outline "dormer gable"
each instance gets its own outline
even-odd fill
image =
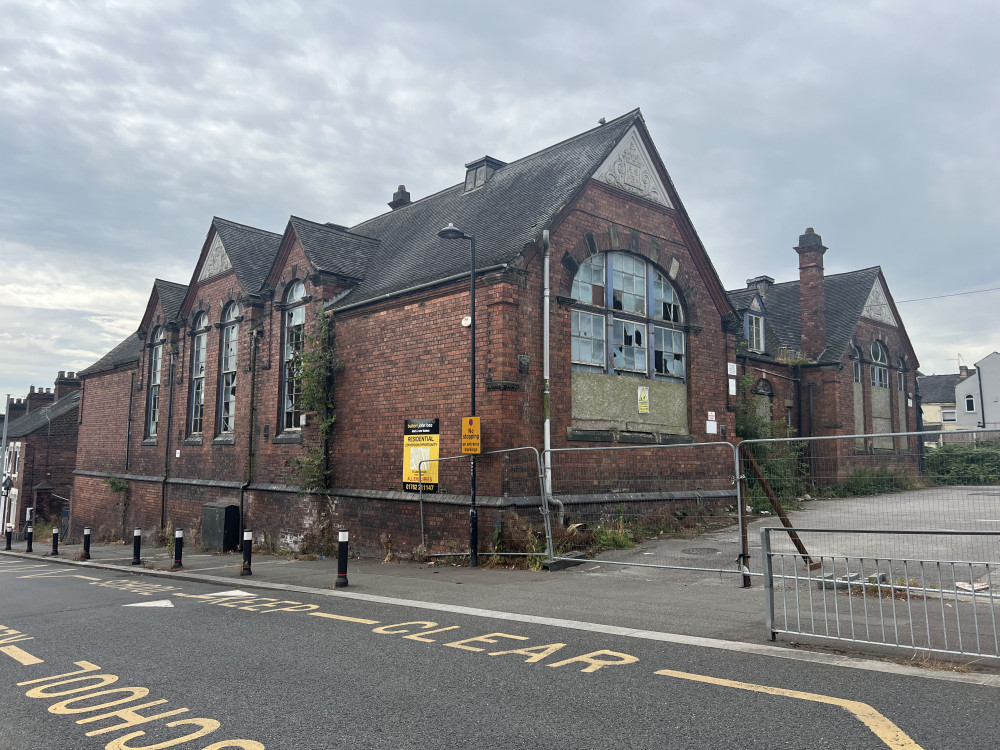
[[[221,275],[232,270],[232,263],[225,249],[221,236],[216,232],[211,245],[207,253],[199,275],[196,281],[201,282]]]
[[[594,179],[650,201],[670,208],[674,208],[668,196],[668,192],[638,131],[634,125],[619,142],[593,175]]]
[[[888,301],[888,297],[880,279],[876,278],[861,314],[862,317],[894,327],[900,327]]]
[[[744,336],[749,351],[763,354],[766,350],[765,332],[766,328],[766,309],[762,298],[759,293],[753,295],[744,309],[740,310],[742,317]]]

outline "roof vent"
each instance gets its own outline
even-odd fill
[[[496,170],[506,165],[506,163],[489,156],[484,157],[466,164],[467,173],[465,183],[465,191],[468,192],[485,184],[492,176]]]
[[[393,210],[395,210],[411,203],[410,193],[405,189],[405,185],[399,185],[397,190],[393,195],[393,200],[387,204]]]

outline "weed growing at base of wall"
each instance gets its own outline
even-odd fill
[[[119,503],[121,507],[121,521],[120,538],[124,540],[129,517],[130,495],[130,486],[128,481],[113,474],[109,466],[105,466],[104,470],[107,476],[101,479],[102,484],[106,486],[110,492],[120,495]],[[112,535],[117,537],[117,531]],[[116,537],[115,539],[105,541],[117,541]]]

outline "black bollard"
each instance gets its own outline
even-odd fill
[[[180,529],[175,530],[174,551],[174,561],[171,569],[182,569],[183,530]]]
[[[349,531],[345,529],[340,529],[338,541],[338,571],[337,578],[335,582],[335,588],[340,588],[349,586],[347,577],[348,561]]]
[[[83,560],[90,560],[91,531],[90,528],[85,528],[83,534],[83,551],[81,556]]]
[[[243,561],[240,576],[252,576],[251,564],[252,544],[253,535],[251,530],[245,530],[243,536]]]
[[[134,565],[140,565],[141,563],[140,555],[141,551],[141,528],[134,528],[133,551],[133,558],[131,564]]]
[[[33,527],[30,523],[26,529],[26,540],[27,544],[26,551],[28,553],[33,553]]]
[[[11,547],[13,532],[13,527],[11,524],[7,524],[5,530],[5,551],[12,551],[12,545]]]
[[[51,556],[59,556],[58,548],[59,536],[59,531],[58,527],[53,527],[52,532],[52,549]]]

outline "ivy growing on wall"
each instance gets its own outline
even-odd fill
[[[311,424],[318,426],[318,430],[303,430],[303,453],[291,460],[293,472],[302,490],[308,493],[325,490],[329,487],[331,478],[327,456],[327,451],[333,432],[336,415],[333,399],[333,383],[336,366],[334,354],[334,337],[331,315],[324,314],[321,301],[317,301],[312,307],[313,326],[307,325],[307,333],[303,348],[299,354],[296,369],[300,387],[301,411],[309,415]]]

